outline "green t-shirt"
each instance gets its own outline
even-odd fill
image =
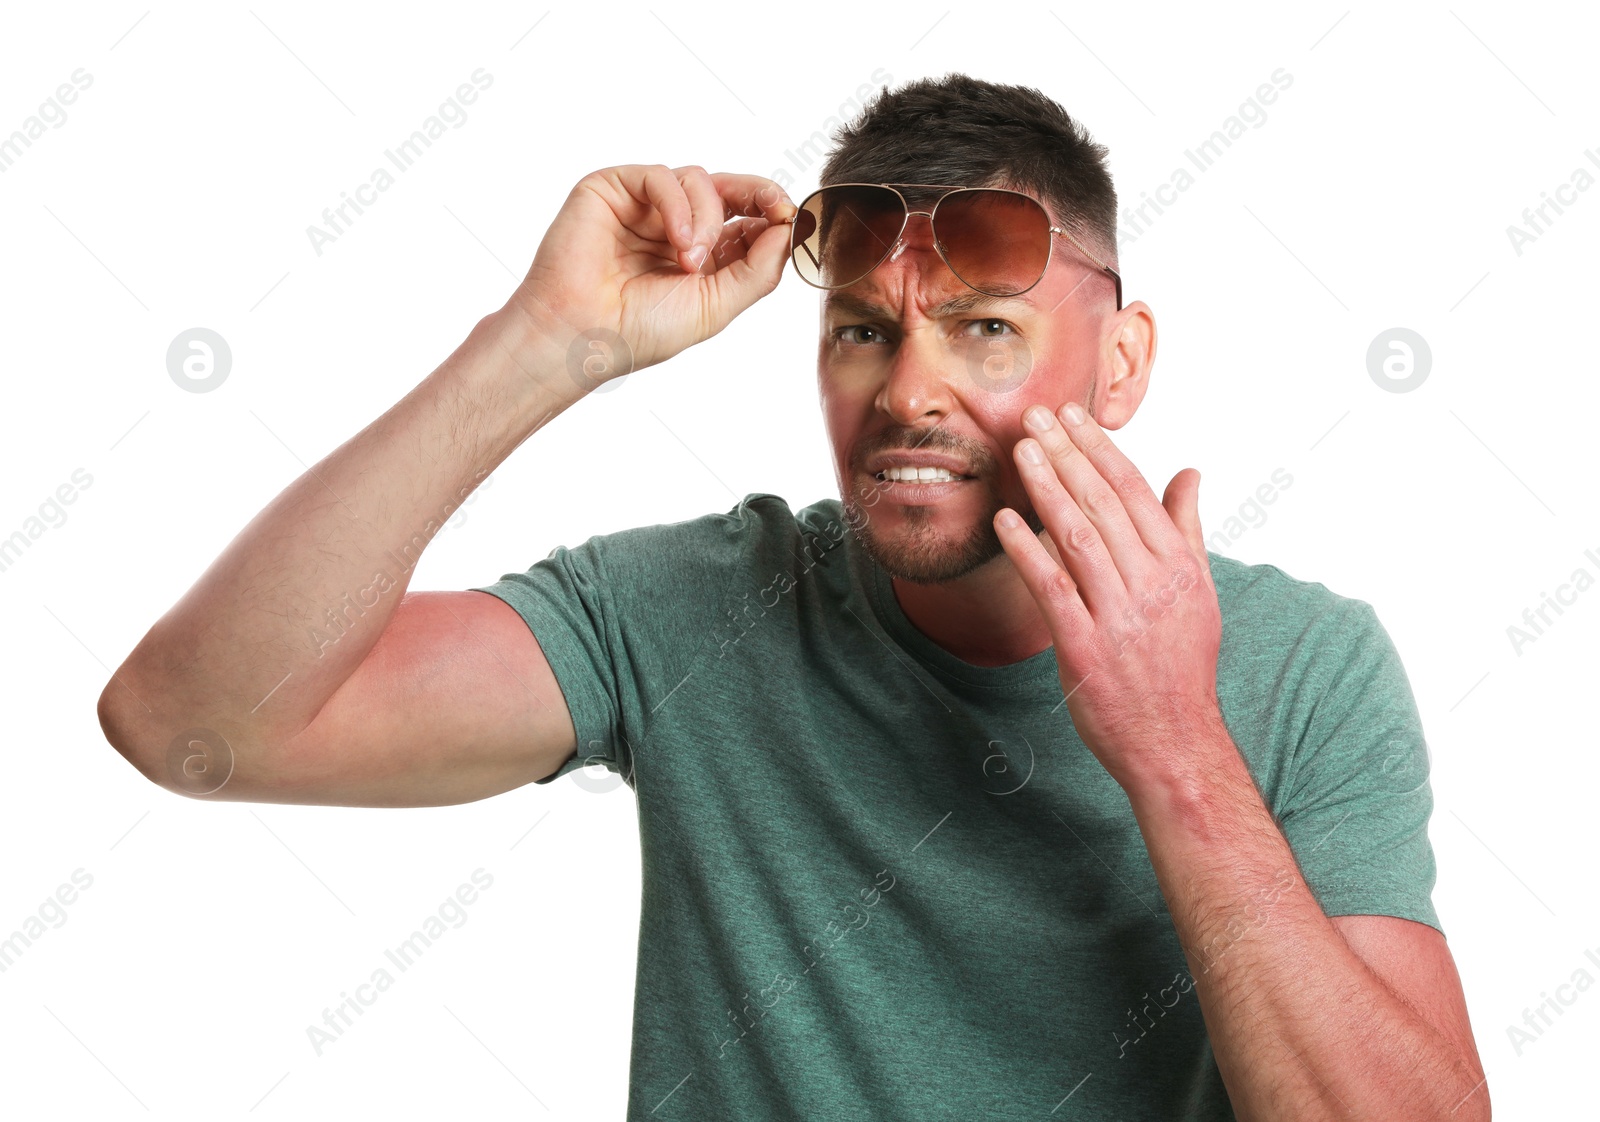
[[[1193,982],[1126,796],[1074,733],[1052,648],[1005,667],[975,667],[937,646],[905,618],[886,574],[864,554],[836,498],[793,512],[780,496],[756,493],[726,513],[597,536],[480,589],[504,599],[531,625],[568,702],[580,746],[556,776],[596,763],[621,774],[636,794],[643,880],[628,1106],[629,1120],[865,1122],[1074,1118],[1233,1119],[1207,1037]],[[1440,927],[1429,898],[1436,870],[1426,828],[1432,802],[1420,717],[1396,649],[1369,605],[1265,566],[1208,554],[1223,618],[1217,689],[1226,723],[1326,913],[1396,915]]]

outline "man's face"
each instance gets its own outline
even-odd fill
[[[1037,401],[1053,411],[1070,399],[1085,404],[1099,371],[1102,330],[1114,307],[1109,280],[1059,238],[1044,278],[1021,297],[997,298],[978,293],[954,276],[933,247],[928,218],[919,215],[909,219],[900,250],[857,284],[824,293],[818,356],[819,392],[845,510],[866,552],[891,575],[919,584],[954,580],[1004,555],[991,520],[1002,506],[1016,510],[1037,533],[1042,527],[1015,468],[1012,447],[1024,434],[1020,415]],[[961,477],[953,482],[906,482],[893,479],[910,468],[943,465]]]

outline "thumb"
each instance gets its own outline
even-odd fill
[[[1196,559],[1202,562],[1204,568],[1209,568],[1198,511],[1198,497],[1200,474],[1195,468],[1185,468],[1172,478],[1163,496],[1163,505],[1174,524],[1183,535]]]
[[[789,260],[792,225],[788,223],[772,223],[754,242],[746,258],[751,264],[755,274],[775,287],[781,279],[783,271]]]
[[[785,222],[768,225],[750,244],[745,254],[716,273],[718,303],[725,319],[732,319],[776,288],[788,262],[791,226]]]

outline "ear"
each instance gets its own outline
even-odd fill
[[[1091,403],[1097,423],[1105,430],[1119,429],[1131,419],[1139,406],[1147,389],[1157,343],[1156,327],[1152,312],[1143,301],[1136,301],[1106,319],[1101,341],[1099,384],[1103,387],[1097,394],[1098,401]]]

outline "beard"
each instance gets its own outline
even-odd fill
[[[854,495],[844,500],[845,515],[866,555],[889,575],[916,584],[937,584],[962,578],[1004,554],[1004,548],[993,528],[993,516],[1007,504],[991,493],[983,511],[964,531],[951,535],[936,528],[938,513],[928,507],[904,506],[896,514],[903,526],[891,535],[880,534],[870,508],[860,506]],[[1036,535],[1044,528],[1031,504],[1025,510],[1012,506]]]

